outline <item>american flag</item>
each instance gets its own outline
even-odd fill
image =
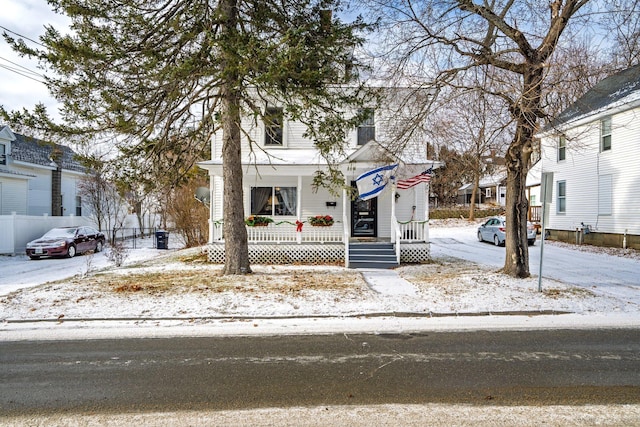
[[[433,173],[433,167],[430,168],[415,176],[404,180],[399,180],[397,183],[397,189],[407,189],[412,187],[422,182],[429,182]]]

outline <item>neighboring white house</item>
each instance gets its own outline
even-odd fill
[[[84,167],[74,159],[74,153],[68,146],[45,144],[38,140],[15,133],[6,125],[0,129],[0,254],[21,252],[26,242],[42,234],[54,226],[71,225],[85,225],[86,221],[81,217],[85,214],[78,188],[78,184],[84,175]]]
[[[553,124],[541,132],[541,149],[540,170],[542,174],[552,174],[552,197],[545,214],[546,227],[550,238],[582,243],[611,246],[640,248],[640,64],[604,79],[560,115]]]
[[[46,144],[36,139],[13,133],[7,125],[0,129],[0,216],[15,213],[23,215],[46,215],[56,216],[71,215],[82,216],[82,203],[78,190],[78,183],[85,174],[85,169],[74,157],[75,153],[68,146]]]
[[[354,244],[365,241],[390,244],[396,265],[400,260],[418,262],[428,259],[428,222],[427,183],[422,183],[406,190],[396,190],[392,184],[378,197],[364,201],[360,199],[351,200],[346,190],[342,190],[337,197],[325,189],[312,187],[315,171],[327,169],[327,164],[310,139],[303,137],[306,128],[300,123],[283,120],[282,108],[264,105],[272,117],[270,131],[266,132],[264,123],[255,124],[249,117],[243,121],[243,187],[245,216],[256,215],[271,217],[274,221],[266,227],[248,227],[251,262],[312,262],[345,260],[345,264],[354,265]],[[392,128],[398,125],[408,111],[406,102],[402,108],[394,108],[394,101],[403,98],[396,90],[388,90],[384,109],[375,111],[370,119],[357,128],[348,132],[345,144],[346,155],[339,164],[347,183],[353,183],[360,174],[387,164],[398,163],[396,178],[403,179],[414,176],[432,167],[436,168],[441,165],[428,158],[426,141],[415,141],[399,156],[390,155],[386,148],[394,143]],[[214,262],[222,262],[224,251],[222,225],[223,218],[222,135],[218,133],[212,142],[211,160],[198,164],[209,172],[211,192],[209,259]],[[308,217],[331,215],[335,223],[329,227],[312,227]],[[249,136],[254,142],[254,148],[250,149]],[[382,244],[373,248],[383,248]]]

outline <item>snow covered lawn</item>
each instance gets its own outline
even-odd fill
[[[0,298],[1,317],[6,320],[81,319],[143,319],[242,317],[348,316],[397,312],[420,314],[527,312],[545,311],[582,313],[639,312],[638,305],[626,299],[595,294],[588,289],[564,284],[547,279],[543,280],[543,292],[538,292],[537,278],[518,280],[499,273],[496,269],[457,259],[436,259],[430,264],[402,266],[395,271],[416,287],[415,296],[378,292],[370,288],[357,270],[334,266],[253,266],[254,274],[240,277],[220,275],[221,266],[205,264],[191,251],[178,252],[131,266],[101,271],[19,290]]]
[[[199,249],[164,251],[144,249],[125,266],[118,268],[80,257],[69,260],[28,261],[18,259],[2,260],[3,272],[21,283],[16,289],[0,295],[0,318],[6,331],[24,322],[66,323],[87,320],[117,321],[138,324],[160,321],[181,325],[246,321],[253,319],[299,319],[323,319],[328,324],[331,319],[350,319],[347,323],[353,325],[364,319],[402,318],[433,319],[465,316],[487,324],[487,317],[507,318],[506,314],[517,314],[529,318],[537,314],[555,314],[535,317],[567,318],[569,313],[579,317],[574,323],[581,324],[600,318],[622,315],[626,327],[630,324],[640,325],[640,293],[636,284],[640,265],[636,252],[579,248],[554,244],[559,252],[557,256],[593,265],[595,269],[572,281],[553,278],[552,270],[542,281],[542,292],[538,292],[535,264],[531,266],[532,278],[514,279],[499,272],[500,256],[505,249],[475,241],[475,224],[447,221],[433,226],[432,262],[421,265],[404,265],[396,269],[397,277],[380,276],[378,285],[368,284],[360,271],[333,265],[307,266],[253,265],[254,274],[243,276],[221,276],[221,266],[206,263]],[[621,262],[622,278],[634,281],[631,285],[614,283],[606,276],[618,267]],[[414,292],[393,292],[399,281]],[[453,245],[454,240],[461,256],[454,257],[447,252]],[[12,289],[13,284],[0,281],[0,287]],[[481,264],[476,259],[489,260],[493,263]],[[34,279],[30,278],[29,268],[34,268]],[[74,267],[62,267],[65,261]],[[470,260],[462,259],[468,251]],[[393,323],[385,320],[385,328]]]

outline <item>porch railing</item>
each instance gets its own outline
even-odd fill
[[[272,223],[267,226],[260,226],[246,227],[249,243],[291,243],[295,244],[310,243],[328,243],[343,242],[343,228],[342,223],[336,222],[330,226],[312,226],[308,224],[304,224],[301,231],[297,231],[297,226],[287,223],[276,224]],[[218,242],[224,240],[222,222],[215,222],[213,229],[213,236],[212,242]]]
[[[404,242],[413,242],[415,241],[420,242],[425,241],[425,221],[421,221],[413,220],[415,221],[403,222],[398,222],[399,227],[400,239]]]
[[[528,219],[529,221],[534,222],[541,222],[541,220],[542,206],[529,206]]]

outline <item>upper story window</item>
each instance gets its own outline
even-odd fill
[[[264,145],[269,146],[283,146],[283,108],[267,106],[264,117],[265,133]]]
[[[375,140],[375,127],[374,110],[366,110],[367,118],[358,126],[357,133],[357,145],[363,145],[367,143],[372,140]]]
[[[557,157],[558,161],[562,161],[566,159],[566,138],[562,135],[559,139],[558,143],[557,152]]]
[[[557,212],[560,213],[566,213],[566,181],[558,181],[557,184]]]
[[[0,163],[1,165],[5,165],[7,164],[6,157],[6,145],[4,144],[0,144]]]
[[[611,150],[612,140],[612,128],[611,117],[608,117],[601,120],[601,136],[600,151],[604,151]]]

